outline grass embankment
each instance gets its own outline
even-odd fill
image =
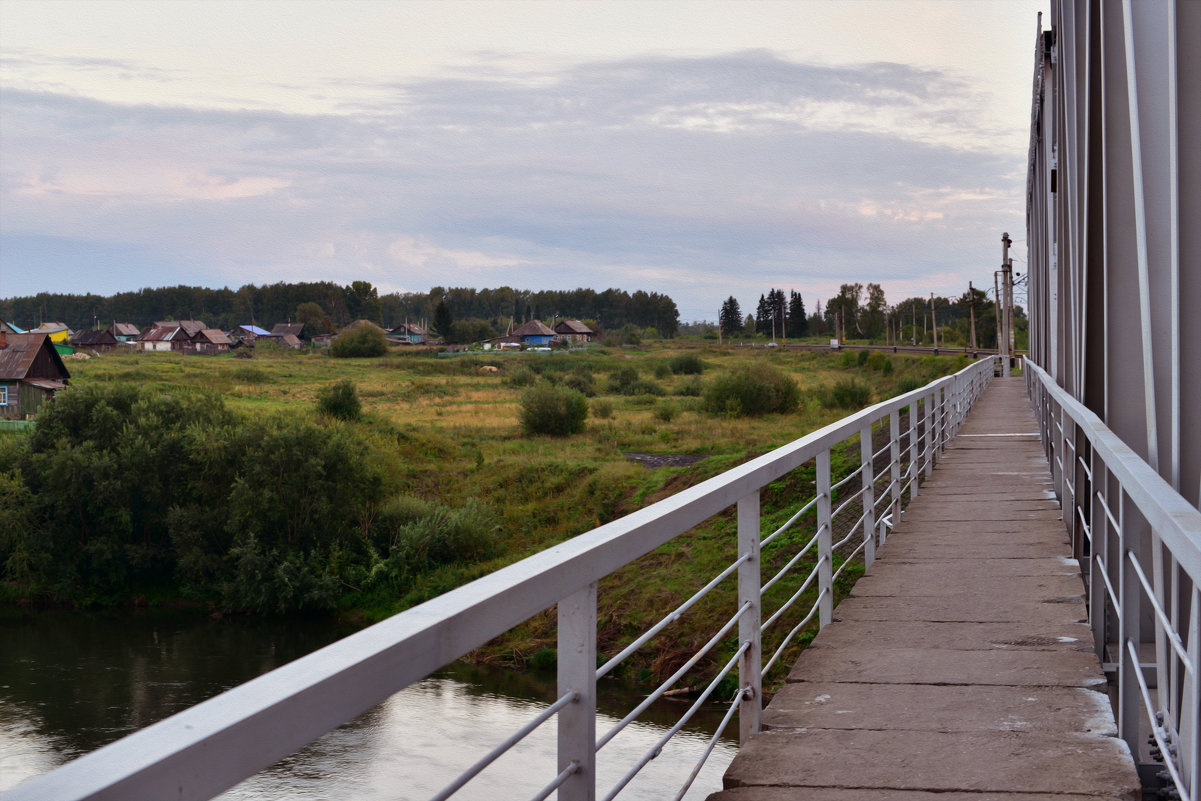
[[[444,558],[389,582],[342,579],[341,614],[366,622],[388,616],[709,477],[846,415],[851,409],[911,389],[961,366],[951,357],[873,356],[778,349],[733,349],[680,342],[617,351],[600,348],[562,353],[495,353],[442,356],[425,349],[396,350],[376,359],[334,359],[324,354],[259,349],[253,359],[126,353],[70,361],[71,391],[133,383],[145,394],[215,393],[229,409],[251,417],[280,416],[305,419],[341,429],[365,444],[364,454],[383,479],[380,509],[359,510],[357,519],[365,531],[390,514],[402,515],[416,503],[457,509],[470,499],[496,521],[497,554],[478,561]],[[600,651],[612,655],[734,559],[736,523],[728,511],[601,582],[599,607]],[[712,380],[750,363],[768,364],[794,379],[800,391],[796,412],[753,417],[714,415],[703,411],[701,392]],[[732,580],[692,610],[627,669],[626,676],[642,681],[664,678],[708,638],[734,610]],[[564,438],[523,435],[518,414],[522,390],[537,379],[580,387],[590,392],[593,411],[584,433]],[[479,660],[510,664],[553,663],[553,618],[544,613],[475,655]],[[811,467],[778,481],[762,495],[764,531],[775,530],[812,491]],[[323,418],[316,409],[320,391],[339,381],[352,381],[363,404],[359,420],[345,423]],[[706,457],[691,467],[648,469],[622,455],[626,452],[685,454]],[[808,534],[786,534],[764,556],[765,565],[782,566]],[[770,611],[795,590],[796,583],[774,589],[764,605]],[[682,364],[681,355],[698,357],[703,373],[683,372]],[[845,586],[862,570],[848,567]]]

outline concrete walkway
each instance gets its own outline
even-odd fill
[[[708,801],[994,801],[1138,799],[1140,785],[1125,743],[1117,738],[1103,673],[1093,652],[1078,564],[1070,558],[1070,548],[1021,379],[994,380],[869,570],[834,612],[836,622],[820,632],[763,714],[765,730],[743,747],[726,772],[724,789]]]

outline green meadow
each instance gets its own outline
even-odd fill
[[[874,402],[914,388],[964,365],[962,358],[717,346],[685,341],[660,341],[638,349],[593,347],[574,351],[441,354],[427,348],[394,348],[381,358],[337,359],[326,354],[259,347],[252,358],[116,352],[67,362],[73,378],[50,417],[31,434],[0,436],[0,455],[11,469],[0,475],[0,510],[25,533],[0,535],[1,597],[15,603],[95,605],[183,605],[228,612],[328,610],[366,624],[395,613],[726,470]],[[730,510],[604,580],[600,589],[600,651],[612,654],[733,561],[736,524]],[[732,613],[735,587],[731,579],[624,668],[637,682],[661,679],[677,667]],[[749,367],[770,369],[796,383],[791,412],[743,416],[735,405],[716,409],[707,395],[716,383]],[[580,391],[590,406],[582,432],[568,436],[529,435],[519,422],[523,392],[541,382]],[[553,618],[548,611],[472,655],[495,664],[548,666],[554,663]],[[771,531],[812,494],[812,470],[803,468],[763,492],[764,529]],[[321,412],[320,396],[342,382],[353,384],[362,412],[344,421]],[[781,566],[809,536],[801,530],[774,543],[764,560]],[[689,456],[692,465],[649,469],[628,453]],[[773,590],[768,609],[793,593],[796,584]],[[835,456],[835,470],[857,465],[857,444],[854,456]],[[843,591],[863,569],[852,565],[844,572]]]

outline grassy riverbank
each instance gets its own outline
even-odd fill
[[[347,509],[322,511],[339,517],[343,540],[306,551],[297,566],[321,561],[322,576],[335,584],[319,597],[345,617],[364,622],[381,619],[723,471],[850,413],[845,399],[874,402],[956,369],[962,361],[949,357],[873,356],[778,349],[727,348],[667,341],[639,349],[443,355],[424,349],[397,350],[377,359],[334,359],[324,354],[261,349],[250,359],[149,354],[114,354],[68,362],[73,377],[63,402],[75,393],[129,393],[140,437],[147,420],[190,408],[215,419],[166,439],[192,467],[161,485],[162,526],[172,530],[158,551],[190,545],[207,566],[192,565],[193,590],[185,593],[170,573],[129,573],[135,580],[92,588],[42,582],[18,542],[0,540],[5,598],[21,602],[170,603],[181,595],[216,609],[232,605],[200,581],[235,559],[244,584],[272,567],[263,540],[240,541],[238,527],[266,526],[271,517],[261,507],[291,498],[279,473],[306,469],[313,448],[330,455],[320,468],[335,471],[322,486],[365,480],[363,494],[346,494]],[[732,561],[735,524],[728,512],[603,581],[600,593],[601,651],[611,654]],[[22,489],[23,473],[52,462],[28,456],[37,435],[0,434],[0,456],[18,471],[5,473],[0,513],[25,516],[36,529],[41,511],[72,503],[85,510],[80,494],[99,491],[96,482],[65,474]],[[792,413],[745,417],[705,413],[701,394],[716,378],[753,364],[767,365],[796,381],[800,401]],[[568,437],[527,436],[518,422],[521,393],[540,380],[587,391],[591,410],[584,432]],[[662,677],[709,637],[732,611],[731,587],[704,601],[629,669],[638,681]],[[509,664],[553,662],[552,619],[543,614],[474,656],[482,661]],[[318,412],[321,391],[344,380],[355,385],[363,413],[354,421],[337,421]],[[232,507],[221,523],[221,544],[188,540],[215,510],[185,505],[180,495],[226,498]],[[787,518],[789,497],[806,496],[804,470],[764,494],[764,527]],[[89,442],[41,443],[66,472],[99,447]],[[628,453],[700,457],[691,466],[647,468]],[[152,447],[135,463],[171,476],[169,456]],[[246,440],[237,458],[216,450],[225,436]],[[165,560],[163,553],[133,543],[125,551]],[[115,416],[107,425],[130,435],[132,421]],[[62,502],[38,505],[38,497],[62,491]],[[122,497],[137,498],[139,483],[130,479]],[[782,562],[787,542],[765,558]],[[131,526],[119,514],[107,526]],[[210,476],[196,464],[217,464]]]

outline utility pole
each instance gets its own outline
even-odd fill
[[[975,318],[974,309],[974,291],[971,280],[969,282],[970,321],[970,347],[972,351],[977,351],[977,339]]]
[[[934,349],[938,350],[938,342],[937,325],[933,292],[930,295],[931,323],[932,339]]]
[[[912,317],[912,342],[913,346],[916,346],[916,300],[911,301]]]
[[[998,312],[1001,318],[1001,333],[1002,341],[998,345],[1003,361],[1002,375],[1007,376],[1009,373],[1010,361],[1012,353],[1012,318],[1011,314],[1012,290],[1011,263],[1008,256],[1009,248],[1012,243],[1006,231],[1002,236],[1003,255],[1002,262],[1002,296],[998,298],[1002,305]]]

